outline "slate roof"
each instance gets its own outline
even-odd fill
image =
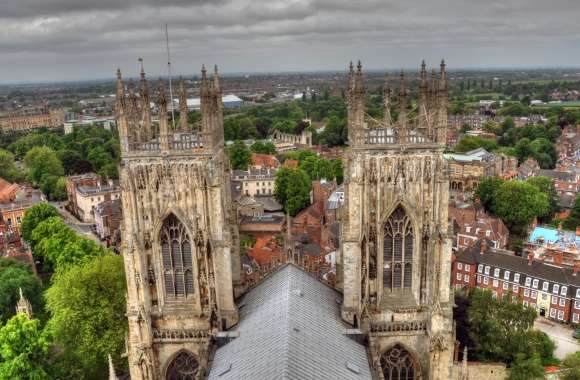
[[[371,372],[367,358],[365,347],[348,337],[345,332],[350,326],[341,320],[339,300],[340,294],[311,276],[294,265],[288,264],[262,282],[243,297],[240,303],[240,322],[231,330],[239,332],[239,336],[217,350],[209,374],[209,380],[246,379],[259,380],[311,379],[330,380],[341,379],[350,380],[371,379]]]

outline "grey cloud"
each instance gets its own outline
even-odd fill
[[[102,0],[89,2],[84,0],[20,0],[0,2],[0,81],[13,78],[12,70],[22,74],[27,67],[32,67],[37,60],[22,61],[22,57],[42,56],[52,65],[56,77],[65,77],[71,73],[82,73],[82,61],[89,61],[87,76],[106,76],[116,65],[134,61],[136,56],[145,56],[154,61],[150,66],[162,68],[164,43],[163,26],[169,22],[172,46],[177,66],[184,68],[204,61],[225,62],[229,71],[254,70],[318,69],[340,67],[354,55],[376,60],[375,66],[414,64],[417,57],[424,55],[455,57],[458,65],[496,64],[547,64],[559,56],[565,66],[580,61],[580,54],[573,51],[580,29],[577,21],[580,10],[573,0],[554,0],[549,3],[539,0],[490,0],[485,2],[458,0],[417,0],[413,1],[375,0],[357,1],[343,0]]]

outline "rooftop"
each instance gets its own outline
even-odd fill
[[[209,375],[209,379],[251,379],[255,380],[268,379],[340,379],[351,380],[372,379],[365,347],[349,338],[345,333],[351,326],[342,321],[340,314],[340,294],[295,266],[289,264],[267,278],[243,297],[240,303],[240,322],[232,330],[239,333],[239,337],[217,349]]]

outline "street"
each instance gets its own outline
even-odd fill
[[[554,340],[556,344],[555,356],[559,359],[563,359],[568,354],[580,350],[580,345],[577,340],[572,337],[573,329],[566,325],[554,322],[542,317],[538,317],[534,323],[535,328],[544,332]]]
[[[79,234],[96,242],[103,245],[103,243],[93,232],[91,228],[92,223],[85,223],[80,221],[73,215],[66,210],[64,206],[65,202],[50,202],[59,212],[63,218],[66,224]]]

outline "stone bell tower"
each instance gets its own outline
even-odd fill
[[[448,207],[448,178],[446,162],[443,157],[447,126],[447,84],[445,64],[441,63],[440,74],[429,82],[424,62],[421,68],[416,117],[410,119],[411,110],[403,72],[401,73],[398,94],[398,120],[391,120],[391,91],[387,82],[384,91],[384,117],[381,121],[372,118],[365,113],[365,89],[362,69],[360,61],[356,69],[350,66],[347,95],[349,148],[346,154],[345,171],[345,203],[342,216],[342,249],[338,271],[342,273],[340,285],[344,293],[342,317],[368,337],[373,367],[379,379],[430,379],[443,380],[451,378],[454,337],[450,285],[451,247],[447,221]]]
[[[150,114],[148,85],[142,70],[139,99],[135,93],[127,94],[119,71],[117,75],[117,120],[122,152],[120,171],[123,213],[122,236],[127,284],[127,311],[129,323],[127,346],[131,378],[136,380],[185,379],[203,378],[206,372],[214,334],[237,323],[238,315],[234,300],[234,288],[239,281],[240,264],[234,215],[230,210],[231,204],[229,164],[224,147],[221,93],[217,69],[210,80],[202,68],[201,91],[201,127],[187,126],[184,83],[180,86],[181,122],[176,127],[168,124],[168,101],[164,83],[160,81],[156,96],[159,121],[154,123]]]

